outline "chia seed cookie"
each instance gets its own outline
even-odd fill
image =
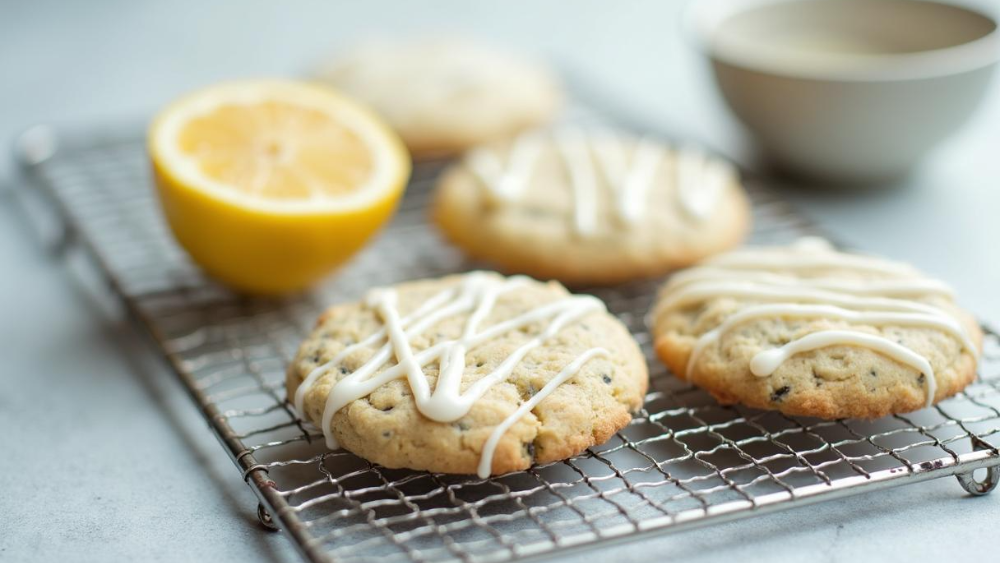
[[[441,176],[433,205],[434,220],[448,238],[474,258],[487,261],[508,272],[528,274],[539,279],[556,279],[571,285],[606,284],[659,275],[739,244],[750,227],[750,206],[732,165],[693,149],[673,149],[651,138],[638,138],[606,130],[574,128],[529,132],[511,140],[473,149]]]
[[[525,469],[532,465],[568,458],[605,441],[630,422],[632,413],[641,407],[649,379],[643,355],[624,325],[607,312],[602,302],[593,296],[573,295],[556,282],[542,283],[520,276],[507,278],[495,273],[477,272],[409,283],[372,290],[361,302],[334,306],[324,313],[287,371],[287,395],[303,418],[322,429],[331,447],[342,447],[368,460],[389,467],[486,476]]]
[[[960,391],[974,380],[983,335],[973,317],[955,304],[951,290],[942,282],[930,279],[908,265],[873,257],[838,252],[821,239],[803,239],[793,246],[750,248],[720,255],[671,278],[660,293],[650,318],[656,353],[674,373],[709,391],[722,404],[740,403],[753,407],[828,419],[848,417],[873,418],[921,409]]]
[[[422,157],[453,153],[492,139],[506,137],[548,121],[562,105],[561,88],[553,75],[544,68],[532,62],[480,44],[458,39],[425,39],[397,42],[371,42],[357,47],[318,71],[316,78],[370,105],[398,132],[415,156]]]

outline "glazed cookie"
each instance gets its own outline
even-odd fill
[[[569,284],[608,284],[658,275],[737,245],[749,229],[750,208],[732,165],[693,149],[674,150],[650,138],[627,137],[608,130],[563,129],[554,131],[525,133],[514,140],[472,150],[441,177],[434,203],[434,219],[449,239],[475,258],[486,260],[509,272],[524,273],[540,279],[557,279]]]
[[[562,98],[560,87],[554,77],[544,69],[532,63],[475,43],[452,39],[430,39],[407,42],[375,42],[360,46],[318,72],[318,79],[370,105],[383,116],[400,135],[413,153],[419,156],[453,153],[492,139],[506,137],[548,121],[559,108]]]
[[[287,372],[287,394],[301,416],[322,429],[331,448],[341,447],[385,467],[488,476],[527,468],[533,464],[565,459],[608,439],[631,420],[631,413],[640,408],[649,381],[644,357],[627,330],[596,297],[570,294],[560,285],[481,271],[434,280],[423,280],[371,291],[362,302],[333,307],[324,313]]]
[[[661,292],[650,318],[657,354],[674,373],[706,389],[723,404],[739,403],[758,408],[775,409],[787,414],[832,418],[853,417],[872,418],[917,410],[959,392],[974,379],[983,336],[972,316],[955,305],[951,290],[941,282],[926,277],[908,265],[871,257],[838,252],[821,239],[803,239],[791,247],[749,248],[721,255],[671,278]]]

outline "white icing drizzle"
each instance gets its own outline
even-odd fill
[[[654,182],[656,173],[666,155],[666,150],[658,143],[649,137],[641,137],[636,144],[630,167],[626,163],[623,142],[617,135],[611,132],[606,132],[593,141],[594,149],[603,169],[605,178],[614,191],[618,215],[626,224],[633,225],[639,222],[644,215],[648,191]]]
[[[480,324],[491,313],[499,295],[525,285],[527,277],[499,278],[478,272],[467,275],[459,286],[439,292],[406,317],[401,317],[396,307],[397,294],[392,288],[371,291],[365,301],[382,319],[384,326],[367,338],[344,349],[329,361],[310,372],[295,393],[294,406],[302,417],[305,394],[319,382],[322,376],[354,352],[381,344],[376,353],[357,369],[336,382],[330,391],[322,414],[321,425],[328,447],[337,448],[337,443],[331,432],[331,424],[334,414],[348,404],[369,395],[379,387],[395,379],[406,378],[418,410],[429,419],[441,422],[452,422],[466,415],[473,405],[491,387],[507,379],[521,360],[533,349],[541,345],[568,325],[591,313],[605,310],[603,303],[593,296],[573,295],[533,308],[515,317],[481,329]],[[462,393],[461,386],[467,352],[479,345],[502,335],[544,321],[549,322],[541,332],[517,348],[491,372],[473,383]],[[608,354],[604,349],[594,348],[584,353],[568,365],[538,393],[508,417],[496,428],[484,447],[478,473],[484,478],[489,475],[494,451],[503,434],[557,386],[577,373],[584,364],[594,357]],[[446,318],[465,313],[470,314],[458,339],[440,342],[418,352],[412,349],[411,340]],[[439,373],[433,391],[422,368],[437,360]],[[397,363],[384,369],[393,357]]]
[[[577,233],[584,235],[592,235],[596,228],[597,214],[597,177],[589,144],[586,135],[578,129],[567,129],[556,133],[556,146],[566,164],[574,197],[574,222]]]
[[[718,256],[705,262],[709,266],[718,266],[730,269],[749,269],[753,270],[770,269],[805,271],[827,268],[844,268],[882,274],[917,275],[917,271],[909,265],[866,256],[845,254],[832,251],[828,245],[822,245],[814,238],[806,238],[792,248],[801,252],[783,253],[765,249],[747,249]]]
[[[701,336],[694,345],[685,369],[689,378],[705,350],[734,328],[749,321],[765,318],[820,318],[878,326],[922,327],[941,331],[956,339],[963,349],[976,356],[980,353],[960,321],[950,311],[925,303],[903,300],[895,297],[922,298],[932,296],[951,298],[952,290],[939,281],[918,277],[915,270],[902,264],[888,263],[872,258],[835,252],[826,242],[808,239],[788,249],[749,249],[724,255],[709,261],[706,267],[679,274],[668,285],[669,294],[661,301],[658,311],[687,306],[718,297],[738,297],[754,302],[726,318],[719,326]],[[862,346],[883,354],[924,374],[926,381],[927,405],[932,405],[937,386],[933,370],[927,359],[902,345],[884,337],[857,330],[837,330],[815,331],[775,349],[761,351],[751,359],[751,372],[758,377],[770,376],[785,360],[796,354],[836,345]],[[807,272],[816,268],[849,270],[912,277],[866,280],[832,277],[802,278],[766,271],[770,270]]]
[[[676,160],[677,194],[682,209],[698,221],[707,219],[727,186],[734,182],[735,171],[728,163],[707,157],[703,152],[692,148],[684,148],[678,152]]]
[[[495,449],[504,433],[518,420],[528,413],[557,387],[572,377],[590,360],[596,357],[609,357],[609,352],[604,348],[593,348],[578,357],[564,368],[540,390],[527,401],[521,404],[516,411],[495,428],[484,445],[483,451],[477,471],[478,476],[485,478],[490,474],[493,456]]]
[[[591,135],[591,141],[595,155],[600,164],[600,168],[607,183],[612,186],[620,186],[630,172],[629,163],[626,157],[624,143],[621,135],[613,130],[606,129],[594,131]],[[639,142],[648,141],[645,136]]]
[[[734,327],[751,320],[770,317],[797,318],[830,318],[858,323],[870,324],[878,326],[891,325],[900,326],[933,327],[951,335],[962,343],[962,347],[975,354],[975,346],[956,320],[947,316],[915,313],[861,312],[828,305],[804,305],[783,303],[777,304],[752,306],[742,310],[729,317],[719,326],[701,336],[693,348],[687,364],[686,372],[690,374],[704,349]]]
[[[500,198],[509,201],[513,201],[519,198],[527,186],[543,145],[538,134],[523,134],[517,138],[511,148],[506,168],[492,149],[479,148],[470,152],[467,159],[470,168],[484,184],[490,187],[490,191]]]
[[[802,287],[775,285],[764,283],[745,282],[738,278],[731,281],[707,282],[682,289],[663,301],[662,307],[667,308],[686,305],[723,295],[770,302],[804,302],[827,303],[839,306],[863,309],[880,308],[884,310],[919,312],[938,314],[940,310],[930,305],[906,300],[882,297],[859,296],[846,293]]]
[[[612,131],[589,132],[573,127],[554,132],[554,147],[569,177],[574,209],[573,220],[575,232],[583,236],[590,236],[596,231],[599,214],[598,197],[602,182],[612,192],[616,216],[628,227],[636,225],[647,215],[649,193],[657,179],[657,172],[671,154],[677,172],[674,178],[665,178],[664,185],[674,187],[681,210],[697,221],[707,220],[727,187],[734,183],[735,171],[728,163],[707,157],[703,152],[692,149],[671,152],[649,136],[638,139],[630,157],[626,159],[624,139]],[[468,153],[466,161],[469,168],[492,194],[506,201],[515,201],[522,196],[529,183],[543,145],[540,132],[519,135],[513,142],[506,167],[493,149],[479,148]]]
[[[765,272],[741,271],[737,272],[707,266],[677,273],[671,280],[671,288],[675,290],[682,286],[702,282],[736,278],[748,282],[764,283],[774,286],[799,287],[803,286],[815,289],[826,290],[859,295],[869,295],[893,297],[916,297],[934,294],[949,298],[954,296],[953,290],[946,284],[937,280],[927,279],[854,280],[828,277],[810,278],[802,278]]]
[[[830,330],[812,333],[778,348],[758,353],[751,361],[750,366],[751,372],[758,377],[768,377],[785,361],[792,356],[799,353],[836,345],[851,345],[867,347],[915,369],[925,376],[927,399],[925,405],[930,406],[933,402],[937,387],[934,372],[926,358],[901,345],[881,337],[865,333],[845,330]]]

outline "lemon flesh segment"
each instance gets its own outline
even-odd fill
[[[199,92],[164,110],[150,130],[150,148],[156,184],[166,219],[178,241],[207,273],[239,291],[261,294],[276,294],[303,289],[348,259],[391,217],[408,178],[411,162],[399,138],[370,112],[336,93],[301,84],[284,82],[229,84]]]
[[[248,195],[268,199],[317,199],[344,194],[364,184],[372,174],[373,162],[367,147],[357,135],[322,112],[278,101],[265,101],[256,105],[233,105],[220,107],[210,114],[194,118],[180,129],[178,141],[181,152],[195,163],[200,173],[221,184]]]

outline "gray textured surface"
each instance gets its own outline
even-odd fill
[[[6,482],[0,497],[0,561],[295,561],[285,537],[263,531],[255,524],[255,501],[180,389],[131,329],[97,282],[84,282],[42,253],[6,195],[0,199],[0,422],[6,438],[0,468]],[[35,122],[84,123],[141,117],[182,91],[223,78],[295,73],[356,35],[440,29],[463,30],[539,53],[597,82],[617,103],[677,136],[703,138],[738,151],[738,135],[706,82],[702,65],[678,35],[678,2],[574,3],[572,13],[565,2],[508,2],[489,5],[439,1],[419,4],[320,2],[131,2],[124,0],[77,3],[48,1],[4,5],[1,23],[0,142],[7,143],[18,129]],[[1000,84],[994,83],[993,94],[974,122],[901,188],[862,196],[822,195],[789,185],[786,194],[842,239],[860,248],[908,260],[956,285],[966,306],[1000,323],[1000,260],[996,260],[1000,228],[1000,161]],[[952,478],[607,549],[601,554],[623,560],[774,561],[813,558],[831,561],[985,558],[995,554],[995,523],[1000,516],[1000,497],[967,498]],[[12,184],[8,162],[0,162],[0,185]]]

